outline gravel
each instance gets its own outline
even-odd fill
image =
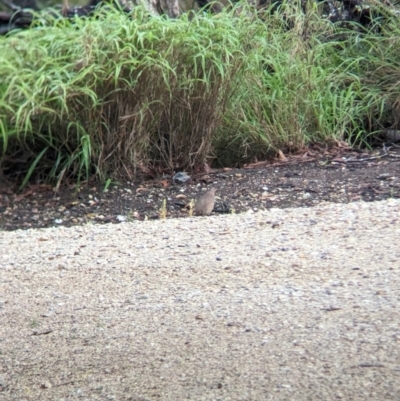
[[[0,400],[129,400],[133,401],[182,400],[400,400],[400,247],[400,199],[372,203],[324,204],[311,208],[279,209],[247,214],[123,223],[116,225],[90,225],[7,232],[0,232]]]

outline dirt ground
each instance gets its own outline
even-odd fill
[[[392,147],[387,153],[380,149],[370,153],[345,150],[309,152],[299,157],[293,157],[279,162],[254,164],[242,169],[226,169],[212,170],[207,174],[192,175],[189,182],[181,184],[173,182],[171,174],[160,178],[135,182],[113,183],[105,190],[105,185],[91,182],[77,189],[75,184],[61,186],[56,194],[52,186],[40,183],[28,186],[19,194],[10,186],[0,184],[0,230],[7,230],[59,226],[72,226],[90,222],[100,224],[139,220],[179,217],[189,216],[188,204],[200,194],[206,187],[215,186],[217,190],[217,200],[213,214],[232,213],[292,207],[313,206],[322,202],[332,202],[347,203],[361,200],[374,201],[400,197],[400,147]],[[161,211],[165,200],[166,204],[164,215]]]

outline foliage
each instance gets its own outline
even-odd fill
[[[278,12],[259,19],[254,9],[242,5],[217,15],[197,14],[185,15],[175,20],[151,15],[139,6],[128,16],[114,9],[99,10],[93,18],[69,21],[55,18],[44,20],[33,29],[0,38],[0,134],[1,168],[10,176],[15,170],[24,172],[25,182],[34,175],[55,181],[70,176],[83,180],[94,173],[101,179],[134,177],[137,172],[161,168],[174,169],[195,168],[211,157],[218,163],[233,165],[265,156],[280,149],[295,151],[312,142],[329,142],[346,139],[354,143],[362,143],[374,132],[395,124],[399,101],[399,53],[400,27],[398,18],[388,15],[379,32],[348,29],[324,21],[313,7],[304,14],[289,3]]]

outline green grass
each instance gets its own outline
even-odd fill
[[[389,15],[381,25],[380,33],[342,28],[321,19],[317,8],[312,7],[304,14],[289,4],[283,11],[292,28],[288,31],[279,12],[268,18],[257,18],[250,6],[240,13],[234,10],[215,15],[199,14],[174,20],[153,16],[138,6],[129,16],[115,10],[99,11],[94,18],[69,21],[48,19],[32,29],[0,37],[0,166],[6,174],[21,170],[20,185],[35,176],[56,182],[70,177],[80,181],[94,174],[101,180],[133,178],[138,172],[149,170],[196,168],[211,158],[217,165],[235,165],[275,154],[279,150],[286,152],[299,150],[311,143],[330,143],[347,139],[353,146],[368,143],[369,137],[398,122],[400,67],[400,20]]]

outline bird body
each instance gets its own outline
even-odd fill
[[[200,196],[199,196],[195,203],[194,208],[194,214],[200,216],[206,216],[210,215],[214,208],[216,188],[212,188]]]

